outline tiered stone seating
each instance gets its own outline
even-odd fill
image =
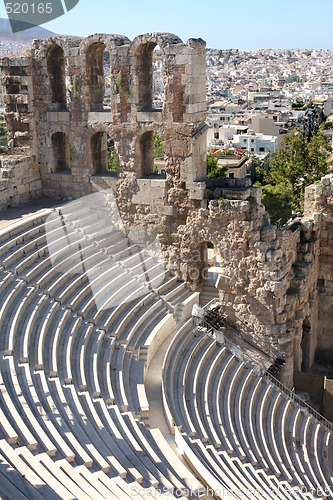
[[[192,294],[149,255],[145,255],[117,229],[110,230],[92,209],[77,202],[61,214],[71,231],[64,236],[55,218],[46,220],[51,211],[45,211],[0,231],[0,328],[0,495],[16,498],[79,499],[94,498],[128,498],[149,496],[175,498],[173,492],[191,489],[198,490],[204,484],[215,491],[218,498],[229,498],[228,489],[234,498],[272,498],[272,490],[280,488],[280,498],[291,498],[289,488],[293,489],[294,498],[322,498],[316,490],[333,488],[328,453],[332,434],[292,401],[269,380],[258,376],[251,365],[240,360],[226,347],[218,346],[213,338],[193,328],[190,320],[180,325],[199,296]],[[150,429],[150,409],[145,387],[147,372],[157,350],[175,328],[178,322],[180,329],[169,347],[163,369],[163,398],[165,415],[178,447],[195,472],[195,477],[177,456],[158,429]]]
[[[172,492],[203,487],[172,450],[159,432],[144,425],[145,413],[149,408],[144,385],[145,374],[155,351],[176,324],[177,303],[167,299],[174,296],[175,280],[148,256],[142,265],[137,246],[129,243],[120,231],[110,232],[97,217],[78,202],[70,213],[65,211],[63,218],[71,217],[71,233],[69,239],[64,235],[54,219],[45,221],[52,211],[46,211],[0,231],[0,253],[3,264],[0,268],[0,329],[0,492],[13,498],[81,499],[94,498],[145,498],[149,496],[175,498]],[[182,286],[182,300],[197,301],[197,294],[192,294]],[[109,299],[112,292],[116,300]]]
[[[184,455],[200,477],[204,478],[213,490],[219,483],[221,489],[231,488],[236,498],[240,490],[248,489],[247,498],[254,498],[256,492],[261,491],[259,498],[270,498],[272,490],[280,488],[280,498],[326,498],[324,492],[333,491],[333,483],[327,459],[327,449],[331,435],[330,431],[308,414],[306,410],[293,401],[267,378],[256,374],[253,366],[240,360],[226,347],[217,345],[214,339],[198,331],[188,322],[170,344],[165,359],[163,369],[163,397],[164,407],[170,430],[174,433],[177,446],[184,451]]]

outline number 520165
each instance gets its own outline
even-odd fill
[[[6,2],[6,8],[7,14],[32,14],[36,13],[41,14],[47,13],[48,14],[52,13],[52,2],[47,3],[39,2],[30,2],[18,3]]]

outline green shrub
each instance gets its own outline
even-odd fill
[[[228,168],[226,167],[221,167],[221,169],[218,165],[218,160],[211,153],[207,153],[207,176],[208,178],[212,178],[225,177],[226,172]]]
[[[273,224],[276,224],[278,220],[282,219],[281,223],[285,223],[292,216],[292,212],[295,207],[292,191],[291,187],[287,184],[281,183],[282,184],[273,185],[267,184],[269,185],[262,186],[262,203],[265,207],[267,212],[269,215]]]
[[[161,158],[164,156],[163,149],[163,144],[162,140],[158,134],[154,132],[154,158]]]
[[[231,210],[231,204],[230,200],[226,198],[222,195],[219,200],[219,206],[221,211],[228,212]]]
[[[108,171],[117,171],[117,159],[116,152],[114,151],[112,152],[108,151]]]

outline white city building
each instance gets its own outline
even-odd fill
[[[234,135],[232,142],[233,146],[245,149],[249,152],[273,152],[277,149],[278,143],[277,137],[269,135],[265,135],[260,133],[256,134],[252,133],[248,133],[246,134]]]

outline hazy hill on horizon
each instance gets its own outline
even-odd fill
[[[25,44],[31,42],[35,39],[43,39],[52,36],[60,36],[55,33],[39,26],[34,27],[24,31],[13,33],[11,27],[9,20],[5,18],[0,18],[0,42],[13,42]]]

